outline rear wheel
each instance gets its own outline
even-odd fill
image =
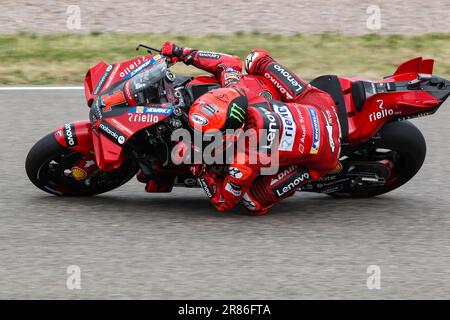
[[[112,171],[104,172],[94,168],[93,173],[82,179],[76,179],[76,175],[73,174],[73,168],[85,159],[84,155],[61,146],[56,140],[53,133],[51,133],[40,140],[32,147],[28,154],[25,165],[26,171],[29,178],[32,183],[39,188],[49,193],[64,196],[88,196],[103,193],[115,189],[130,180],[137,173],[137,167],[134,161],[126,158],[119,168]]]
[[[379,133],[379,140],[348,155],[348,158],[342,162],[348,164],[346,168],[347,175],[351,174],[351,170],[352,162],[357,170],[370,172],[371,169],[376,177],[381,178],[382,183],[374,181],[369,178],[364,179],[352,178],[350,183],[342,190],[329,194],[338,197],[371,197],[389,192],[399,187],[409,181],[420,169],[425,159],[426,151],[426,143],[422,134],[418,128],[408,121],[392,122],[383,126]]]

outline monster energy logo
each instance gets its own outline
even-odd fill
[[[239,122],[243,122],[245,120],[245,116],[246,114],[244,109],[239,106],[235,103],[233,103],[233,105],[231,109],[230,117],[235,119],[239,121]]]

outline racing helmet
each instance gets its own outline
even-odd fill
[[[192,105],[189,112],[189,121],[192,128],[196,131],[202,133],[209,131],[219,130],[223,135],[227,129],[231,129],[235,130],[243,127],[247,115],[248,105],[248,100],[245,94],[237,88],[219,88],[206,93],[197,99]]]

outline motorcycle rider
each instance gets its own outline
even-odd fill
[[[194,129],[203,133],[213,130],[217,130],[223,133],[227,129],[243,129],[245,133],[253,128],[260,146],[257,150],[246,148],[237,153],[230,166],[225,179],[203,166],[192,166],[193,174],[198,177],[199,182],[212,202],[220,212],[229,210],[241,201],[252,214],[257,215],[265,214],[274,204],[291,195],[300,187],[336,169],[339,165],[340,141],[340,129],[336,107],[332,98],[326,93],[306,83],[287,68],[279,64],[265,50],[254,50],[247,57],[245,67],[248,74],[266,77],[278,91],[283,101],[275,101],[256,96],[242,84],[241,63],[238,57],[225,54],[180,47],[168,41],[162,46],[162,54],[176,62],[180,60],[188,65],[192,65],[213,74],[221,83],[223,88],[210,91],[199,98],[192,104],[189,114],[189,121]],[[261,176],[261,171],[264,166],[261,161],[254,163],[249,161],[253,153],[257,153],[255,159],[263,159],[270,155],[269,149],[278,153],[278,163],[281,167],[277,174]],[[232,117],[237,110],[238,116]],[[275,136],[271,131],[275,129]]]

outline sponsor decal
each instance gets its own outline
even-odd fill
[[[99,126],[99,131],[102,133],[111,140],[119,145],[123,145],[126,139],[126,138],[122,132],[121,132],[104,121],[102,121]]]
[[[153,64],[161,59],[161,55],[156,55],[149,60],[145,61],[148,58],[144,57],[146,56],[142,57],[142,61],[139,60],[135,63],[130,65],[130,66],[120,73],[120,76],[125,80],[129,79],[133,77],[147,67]],[[138,63],[138,66],[136,66],[136,63]],[[138,67],[135,70],[134,67]],[[140,63],[145,62],[142,64]]]
[[[298,150],[302,155],[304,152],[304,145],[300,143],[298,149]]]
[[[217,60],[221,57],[222,54],[216,52],[204,51],[198,51],[197,56],[200,58],[212,59]]]
[[[212,117],[213,115],[216,111],[217,110],[215,105],[213,106],[212,106],[208,104],[204,104],[202,108],[202,112]]]
[[[141,114],[144,113],[145,107],[141,106],[138,106],[134,108],[129,110],[130,113],[137,113]]]
[[[378,104],[379,102],[379,107],[381,111],[376,111],[370,114],[369,117],[369,121],[372,122],[378,120],[394,115],[394,110],[390,109],[384,109],[383,105],[385,101],[381,100],[377,100]]]
[[[233,104],[230,111],[230,118],[234,118],[235,119],[239,122],[241,123],[244,122],[246,115],[246,113],[244,109],[236,104],[237,103],[233,103]]]
[[[242,192],[240,188],[236,188],[236,185],[233,185],[229,182],[227,182],[225,186],[225,190],[229,192],[235,196],[237,197],[241,196]]]
[[[296,175],[295,175],[284,183],[278,187],[273,190],[273,192],[276,198],[281,198],[292,191],[297,189],[302,186],[301,185],[310,181],[310,174],[306,171],[301,171]]]
[[[214,196],[213,195],[207,184],[207,183],[204,178],[200,177],[201,178],[198,178],[199,185],[202,187],[206,194],[209,199],[210,199]]]
[[[317,154],[319,150],[320,146],[320,127],[319,122],[318,115],[316,110],[310,107],[308,107],[311,123],[313,133],[312,146],[311,144],[310,154]]]
[[[334,152],[335,150],[335,144],[333,138],[333,131],[334,129],[332,125],[331,126],[332,121],[331,114],[329,110],[327,110],[326,113],[325,119],[326,123],[326,127],[328,134],[329,141],[331,152]]]
[[[55,136],[62,136],[63,135],[63,131],[62,130],[58,130],[55,132]]]
[[[306,129],[305,120],[302,111],[299,106],[295,105],[294,104],[294,108],[296,109],[298,115],[297,119],[299,123],[301,132],[301,136],[299,140],[299,145],[298,149],[301,154],[305,153],[304,152],[305,146],[304,148],[306,137]]]
[[[288,107],[284,105],[280,106],[273,104],[274,110],[280,117],[283,127],[281,138],[279,144],[279,151],[292,151],[294,145],[296,133],[296,125],[291,112]]]
[[[203,126],[207,125],[209,123],[208,119],[207,119],[203,116],[199,114],[195,113],[190,116],[192,121],[193,122],[198,125]]]
[[[256,205],[250,198],[247,192],[243,195],[242,202],[243,206],[248,209],[248,210],[253,211],[256,209]]]
[[[229,174],[233,177],[237,179],[241,179],[243,176],[242,172],[237,168],[235,167],[229,167]]]
[[[110,120],[114,125],[114,126],[130,135],[134,134],[133,133],[133,131],[117,120],[113,118],[110,119]]]
[[[149,59],[145,56],[139,58],[132,62],[122,70],[119,74],[120,78],[127,79],[131,78],[132,77],[131,74],[135,75],[137,72],[133,72],[133,70],[139,70],[138,72],[140,71],[145,67],[139,68],[143,63],[147,61],[147,67],[149,65],[148,61],[150,61],[153,59],[149,60],[146,59]]]
[[[108,87],[112,84],[111,83],[115,77],[115,76],[121,65],[121,63],[120,63],[116,65],[115,65],[109,77],[107,82],[104,86],[104,88],[110,88]]]
[[[271,187],[273,185],[296,170],[297,168],[297,167],[293,165],[286,168],[277,174],[276,177],[272,178],[270,184]]]
[[[128,121],[130,122],[149,123],[155,123],[159,122],[159,115],[140,113],[128,113]]]
[[[225,87],[230,85],[238,83],[240,79],[240,73],[237,71],[231,68],[228,68],[224,73],[224,85]]]
[[[100,92],[104,85],[106,80],[110,75],[114,67],[114,64],[110,64],[112,65],[109,65],[103,74],[101,78],[97,84],[93,92],[94,95],[96,95]]]
[[[69,123],[64,125],[64,138],[67,146],[77,146],[78,144],[77,136],[76,135],[75,128],[73,123]]]
[[[142,106],[138,106],[128,110],[128,113],[150,114],[156,114],[170,116],[174,110],[170,107],[150,107]]]
[[[303,85],[297,80],[296,76],[282,66],[276,63],[271,63],[267,68],[269,71],[277,76],[289,90],[295,94],[295,96],[299,95],[304,89]],[[269,79],[277,88],[283,87],[278,81],[278,80],[269,73],[265,73],[270,76]],[[284,93],[288,98],[292,98],[292,95],[288,94],[284,89]]]
[[[266,130],[267,134],[265,138],[265,143],[260,145],[260,149],[265,149],[265,151],[269,154],[270,154],[274,143],[278,137],[279,127],[277,120],[274,114],[268,110],[262,107],[261,107],[257,109],[261,114],[264,120],[264,129]]]
[[[82,180],[86,178],[87,176],[87,175],[86,171],[81,168],[77,167],[73,167],[72,169],[71,167],[71,173],[73,178],[77,180]]]
[[[293,98],[292,95],[289,94],[283,86],[279,83],[277,79],[273,77],[270,73],[267,72],[263,75],[271,81],[281,94],[285,96],[286,98],[291,99]]]

